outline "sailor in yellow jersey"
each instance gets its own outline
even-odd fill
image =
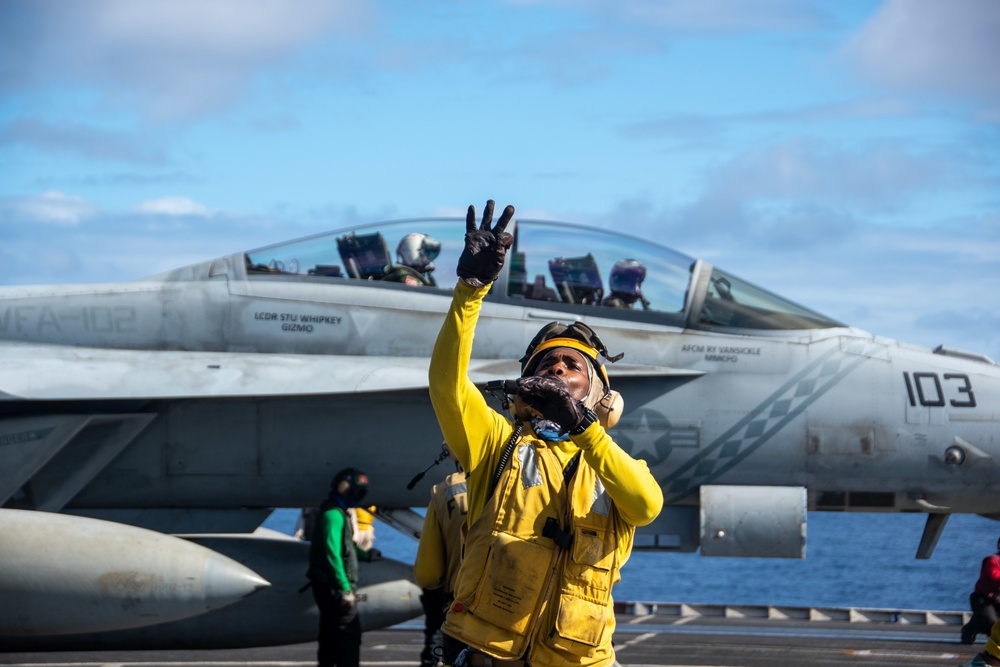
[[[444,437],[467,473],[468,531],[463,559],[443,632],[471,648],[459,660],[470,664],[603,667],[616,662],[611,642],[615,624],[611,591],[631,551],[635,527],[651,523],[662,507],[662,492],[644,462],[629,457],[606,432],[621,414],[621,398],[611,390],[604,364],[607,349],[592,329],[578,322],[567,326],[552,322],[536,335],[522,360],[522,378],[507,383],[507,391],[515,395],[514,423],[491,408],[467,376],[473,339],[482,300],[501,269],[512,237],[504,231],[514,212],[510,205],[492,227],[493,201],[489,201],[477,230],[474,207],[469,207],[466,238],[452,303],[436,342],[429,373],[431,399]]]
[[[440,628],[444,621],[446,610],[454,598],[454,590],[464,542],[467,511],[466,475],[460,468],[432,488],[431,499],[427,509],[414,565],[415,582],[422,588],[421,603],[425,612],[425,643],[420,657],[421,667],[434,667],[441,656]],[[452,460],[456,460],[454,455],[444,442],[443,446]]]
[[[989,638],[984,646],[984,650],[965,663],[964,662],[962,667],[975,667],[1000,666],[1000,620],[993,624]]]
[[[989,638],[981,655],[985,664],[992,665],[1000,665],[1000,620],[993,627]]]
[[[354,542],[361,550],[367,552],[373,549],[375,538],[375,530],[374,525],[376,506],[364,507],[352,508],[352,516],[354,531]]]

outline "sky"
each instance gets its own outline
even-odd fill
[[[615,0],[87,0],[0,0],[0,266],[0,285],[127,281],[180,266],[305,235],[390,219],[463,214],[468,204],[514,204],[519,218],[559,220],[626,232],[699,258],[840,321],[885,336],[929,347],[943,344],[1000,359],[1000,6],[998,0]]]

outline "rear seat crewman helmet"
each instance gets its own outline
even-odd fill
[[[404,236],[397,247],[397,256],[399,263],[422,272],[434,271],[433,260],[437,258],[441,250],[441,243],[435,239],[422,233],[411,233]]]
[[[630,305],[642,298],[641,286],[646,276],[646,267],[636,259],[624,259],[615,263],[610,273],[609,280],[609,287],[613,295]]]

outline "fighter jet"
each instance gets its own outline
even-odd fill
[[[302,543],[251,534],[273,508],[312,507],[325,495],[334,472],[349,465],[369,472],[371,501],[388,517],[420,527],[406,508],[424,506],[437,469],[413,490],[406,483],[435,459],[442,438],[426,391],[430,351],[450,300],[465,227],[463,219],[415,219],[346,229],[214,259],[128,283],[0,288],[0,599],[0,640],[4,646],[247,646],[311,640],[316,626],[310,596],[299,593],[306,567]],[[667,505],[659,518],[636,535],[636,548],[720,556],[804,557],[807,511],[921,512],[928,522],[916,556],[929,557],[951,513],[976,513],[1000,519],[999,365],[984,356],[941,346],[933,350],[873,335],[808,309],[712,265],[643,239],[579,226],[524,220],[513,222],[514,246],[483,307],[469,373],[485,390],[519,374],[518,360],[535,332],[548,321],[583,321],[598,331],[612,353],[625,355],[607,368],[626,405],[612,436],[632,456],[645,460],[662,486]],[[386,559],[367,567],[361,615],[370,628],[421,614],[406,565]]]

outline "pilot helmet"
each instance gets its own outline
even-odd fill
[[[355,468],[345,468],[337,473],[331,481],[331,492],[339,496],[348,506],[357,507],[367,494],[368,486],[368,476]]]
[[[593,329],[581,322],[574,322],[568,325],[557,322],[551,322],[540,330],[529,344],[523,357],[519,360],[521,364],[521,377],[527,377],[533,375],[540,361],[549,350],[560,347],[566,347],[582,353],[592,367],[590,391],[584,402],[585,406],[595,411],[605,428],[610,428],[616,424],[621,415],[623,407],[623,401],[619,393],[611,389],[607,372],[605,368],[605,361],[614,363],[623,357],[623,355],[610,356],[605,345]],[[515,416],[524,417],[526,412],[524,406],[515,400]]]
[[[404,265],[415,269],[421,272],[426,272],[434,270],[433,261],[440,254],[441,243],[429,236],[421,233],[411,233],[404,236],[397,247],[397,257],[399,262]]]
[[[610,273],[609,286],[612,293],[630,305],[642,297],[641,285],[646,276],[646,267],[636,259],[622,259],[615,263]]]

